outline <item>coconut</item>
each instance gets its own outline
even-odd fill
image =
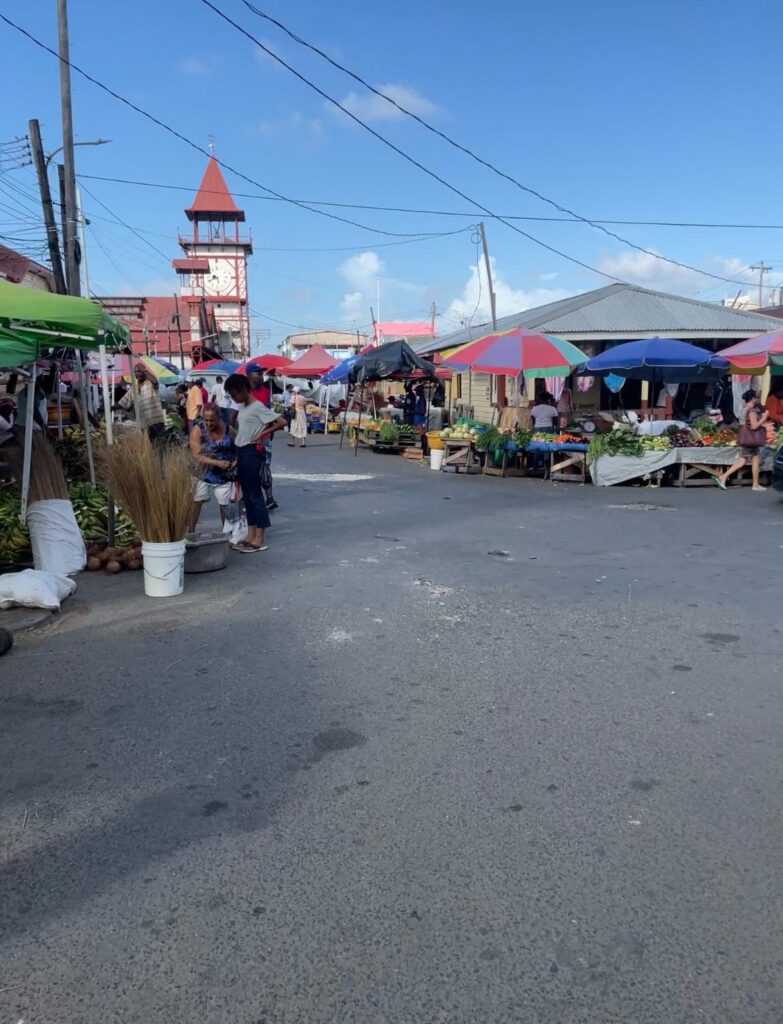
[[[122,568],[121,564],[115,560],[111,560],[106,563],[106,571],[111,574],[116,574],[120,572]]]
[[[86,566],[87,570],[91,571],[95,571],[101,568],[101,562],[99,558],[94,556],[90,556],[87,560]]]

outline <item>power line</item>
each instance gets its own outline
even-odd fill
[[[636,220],[597,218],[590,218],[589,223],[597,224],[681,228],[755,230],[783,230],[783,224],[761,224],[751,223]],[[437,209],[401,207],[305,199],[300,199],[296,201],[309,205],[382,212],[450,217],[472,217],[476,211],[457,211]],[[197,191],[197,186],[185,186],[123,178],[86,174],[78,174],[79,179],[95,180],[168,190],[175,190],[190,193]],[[509,214],[486,214],[491,218],[496,219],[551,223],[583,223],[583,219],[575,216],[544,216]],[[271,202],[283,201],[273,196],[233,191],[234,197]],[[203,189],[204,194],[213,194],[212,190]]]
[[[125,228],[162,258],[169,264],[171,257],[161,250],[125,221],[85,186],[82,185],[84,192],[88,195],[113,217],[116,222]]]
[[[590,265],[548,244],[500,217],[434,172],[382,135],[290,65],[254,36],[208,0],[201,0],[202,3],[261,49],[319,95],[335,106],[385,145],[416,167],[451,191],[537,245],[583,268],[615,282],[624,283],[622,279]]]
[[[154,115],[143,109],[72,62],[64,59],[56,51],[0,11],[0,19],[40,48],[68,66],[72,70],[119,102],[136,112],[207,158],[211,158],[215,155]],[[308,206],[304,203],[281,194],[267,187],[218,158],[214,157],[219,165],[255,187],[259,188],[280,200],[308,211],[376,234],[401,237],[418,237],[414,234],[389,231],[383,229],[371,227],[320,209]]]
[[[582,216],[522,182],[483,158],[395,100],[371,85],[359,75],[332,58],[322,50],[300,37],[281,22],[257,8],[247,0],[243,0],[244,5],[257,16],[275,25],[300,45],[310,50],[384,100],[453,147],[521,190],[533,196],[563,213],[582,222],[636,250],[673,265],[719,280],[728,281],[728,279],[697,268],[634,243],[599,223]],[[201,1],[252,39],[271,56],[311,87],[317,88],[280,58],[221,12],[208,0]],[[387,145],[391,144],[331,97],[326,97]],[[317,90],[322,96],[327,94]]]

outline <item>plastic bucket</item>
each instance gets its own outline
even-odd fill
[[[445,446],[444,442],[440,435],[440,431],[428,431],[426,436],[429,449],[432,450],[444,450]]]
[[[437,449],[432,449],[430,453],[430,468],[435,471],[441,471],[445,452],[446,451]]]
[[[176,542],[156,543],[143,541],[142,550],[145,594],[152,597],[165,597],[176,596],[182,593],[184,588],[185,539]]]

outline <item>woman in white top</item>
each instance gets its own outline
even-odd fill
[[[531,413],[534,429],[539,430],[553,431],[556,423],[558,422],[559,414],[552,395],[548,392],[543,392],[540,397],[538,403],[531,408]]]
[[[261,469],[264,457],[264,440],[275,432],[285,427],[285,420],[270,409],[253,398],[247,376],[232,373],[225,382],[225,391],[238,406],[235,442],[237,457],[237,474],[245,506],[248,524],[248,539],[234,548],[241,553],[253,553],[268,549],[264,542],[265,529],[271,524],[261,484]]]

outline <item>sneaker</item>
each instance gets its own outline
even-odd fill
[[[719,487],[724,490],[728,489],[725,481],[721,480],[718,476],[713,475],[712,478],[713,482]]]
[[[765,492],[767,489],[767,487],[760,485],[756,485],[752,487],[752,491],[757,492]]]
[[[271,497],[266,503],[266,507],[268,511],[273,511],[278,509],[279,505],[275,499]]]

